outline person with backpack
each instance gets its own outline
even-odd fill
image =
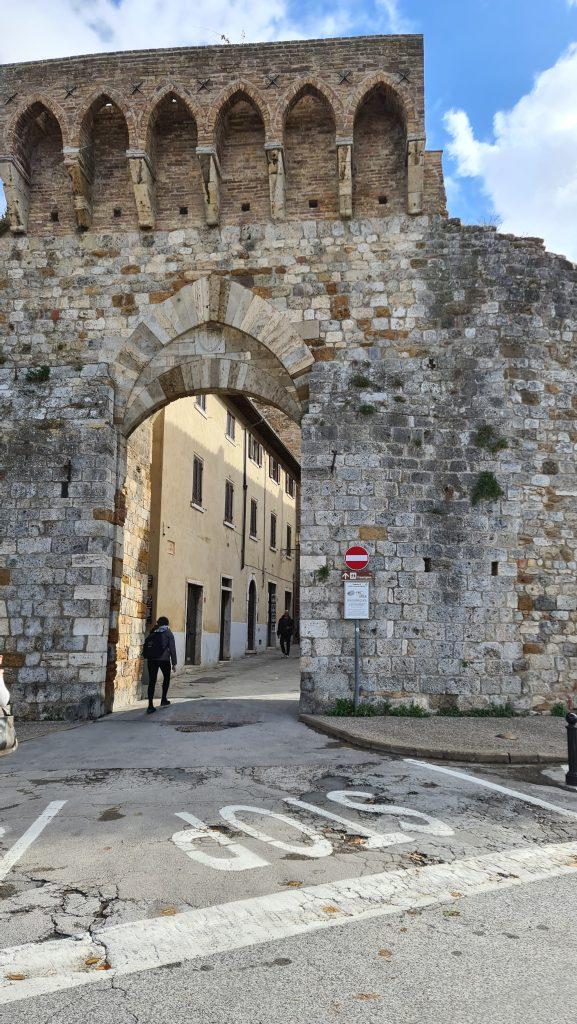
[[[288,657],[290,654],[290,650],[291,642],[294,631],[294,622],[287,609],[278,621],[277,635],[280,639],[281,649],[284,656]]]
[[[147,662],[149,683],[148,684],[148,702],[147,715],[156,711],[153,702],[159,668],[162,673],[163,679],[160,707],[167,707],[171,703],[167,698],[171,675],[171,667],[174,672],[177,666],[176,646],[174,636],[169,627],[169,621],[167,617],[161,616],[145,640],[143,648],[143,656]]]

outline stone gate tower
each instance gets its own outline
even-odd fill
[[[361,640],[364,699],[418,700],[428,706],[512,701],[519,707],[545,707],[574,688],[577,657],[575,336],[577,323],[576,269],[567,260],[545,253],[539,240],[498,235],[492,228],[466,227],[446,216],[440,154],[425,149],[422,38],[394,36],[108,54],[0,68],[0,170],[8,204],[9,231],[0,238],[0,636],[18,715],[90,717],[135,694],[144,605],[151,414],[174,399],[201,391],[241,393],[278,408],[302,424],[302,702],[311,711],[351,693],[353,633],[343,619],[340,573],[345,546],[359,539],[370,548],[375,575],[371,612]]]

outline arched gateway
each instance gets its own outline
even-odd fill
[[[246,396],[278,409],[302,426],[302,478],[300,630],[302,706],[317,711],[352,693],[354,662],[352,625],[343,619],[342,556],[352,542],[368,547],[374,578],[361,640],[362,699],[418,703],[433,709],[512,702],[518,707],[545,709],[574,690],[577,673],[576,351],[577,293],[575,266],[544,251],[539,240],[514,238],[447,219],[440,153],[425,150],[423,41],[420,36],[395,36],[97,55],[0,67],[0,173],[8,206],[0,248],[0,648],[18,716],[80,718],[102,714],[117,695],[133,695],[145,607],[134,573],[146,574],[146,518],[141,505],[153,414],[174,399],[203,391]]]
[[[114,363],[114,419],[117,429],[116,499],[114,520],[116,557],[113,568],[104,707],[110,711],[116,701],[128,702],[139,693],[141,647],[147,589],[148,568],[142,526],[150,514],[143,471],[151,462],[151,416],[172,401],[198,394],[241,395],[277,409],[300,425],[309,401],[309,375],[315,359],[287,317],[243,285],[214,274],[181,287],[140,318]],[[254,607],[252,611],[252,647],[254,651]]]

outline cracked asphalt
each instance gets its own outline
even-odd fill
[[[533,1024],[573,1021],[577,962],[576,875],[572,873],[468,893],[463,861],[513,850],[542,850],[577,840],[577,819],[556,812],[555,807],[577,813],[577,796],[537,769],[456,766],[470,781],[397,758],[369,754],[319,735],[297,721],[298,661],[267,655],[212,670],[178,675],[170,708],[146,717],[143,705],[92,723],[25,741],[14,756],[0,760],[0,855],[12,848],[53,801],[66,802],[0,881],[0,944],[3,950],[23,946],[42,962],[85,942],[97,951],[81,966],[91,983],[74,988],[77,967],[66,969],[61,989],[21,998],[27,977],[9,981],[10,1000],[2,1003],[2,986],[11,969],[0,967],[0,1021],[7,1024],[171,1022],[274,1024],[311,1021],[483,1024],[524,1019]],[[340,926],[285,934],[281,896],[341,882],[406,871],[408,902],[394,915],[349,919]],[[200,910],[224,916],[229,925],[214,935],[217,954],[196,953],[181,926]],[[448,865],[454,903],[419,904],[420,879],[436,865]],[[116,948],[106,937],[127,934],[134,943],[134,963],[116,972]],[[241,899],[247,908],[263,908],[277,930],[269,942],[253,935],[252,909],[237,908]],[[538,806],[475,785],[474,778],[489,780],[553,806]],[[164,944],[160,967],[141,966],[138,948]],[[173,836],[201,831],[183,847]],[[371,832],[392,838],[389,846],[371,840]],[[239,870],[247,853],[259,861]],[[228,871],[215,863],[229,858]]]

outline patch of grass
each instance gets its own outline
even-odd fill
[[[465,717],[488,718],[506,718],[521,717],[522,713],[516,711],[510,703],[502,705],[492,703],[486,707],[461,710],[454,706],[447,706],[440,708],[437,713],[442,717],[456,717],[460,718]]]
[[[493,427],[487,424],[485,424],[479,427],[472,440],[474,445],[479,448],[482,448],[494,454],[509,447],[508,442],[505,438],[499,436]]]
[[[369,378],[365,375],[360,373],[356,373],[351,377],[349,382],[351,386],[359,388],[366,388],[370,386],[371,382]]]
[[[377,411],[375,406],[371,404],[366,403],[359,406],[358,411],[360,416],[368,417],[374,415]]]
[[[50,367],[46,365],[35,368],[29,368],[26,372],[26,380],[31,383],[43,383],[49,380],[50,374]]]
[[[330,571],[329,567],[326,564],[315,571],[315,577],[318,582],[326,582],[329,577]]]
[[[569,710],[567,706],[564,702],[558,702],[553,705],[550,709],[550,715],[554,717],[565,717]]]
[[[345,698],[336,699],[334,706],[326,714],[335,717],[404,717],[425,718],[430,717],[430,713],[418,705],[414,704],[401,704],[393,707],[388,701],[371,704],[360,704],[355,712],[353,700]]]
[[[491,471],[483,471],[477,478],[471,493],[471,504],[476,505],[482,501],[497,501],[504,493],[495,476]]]

